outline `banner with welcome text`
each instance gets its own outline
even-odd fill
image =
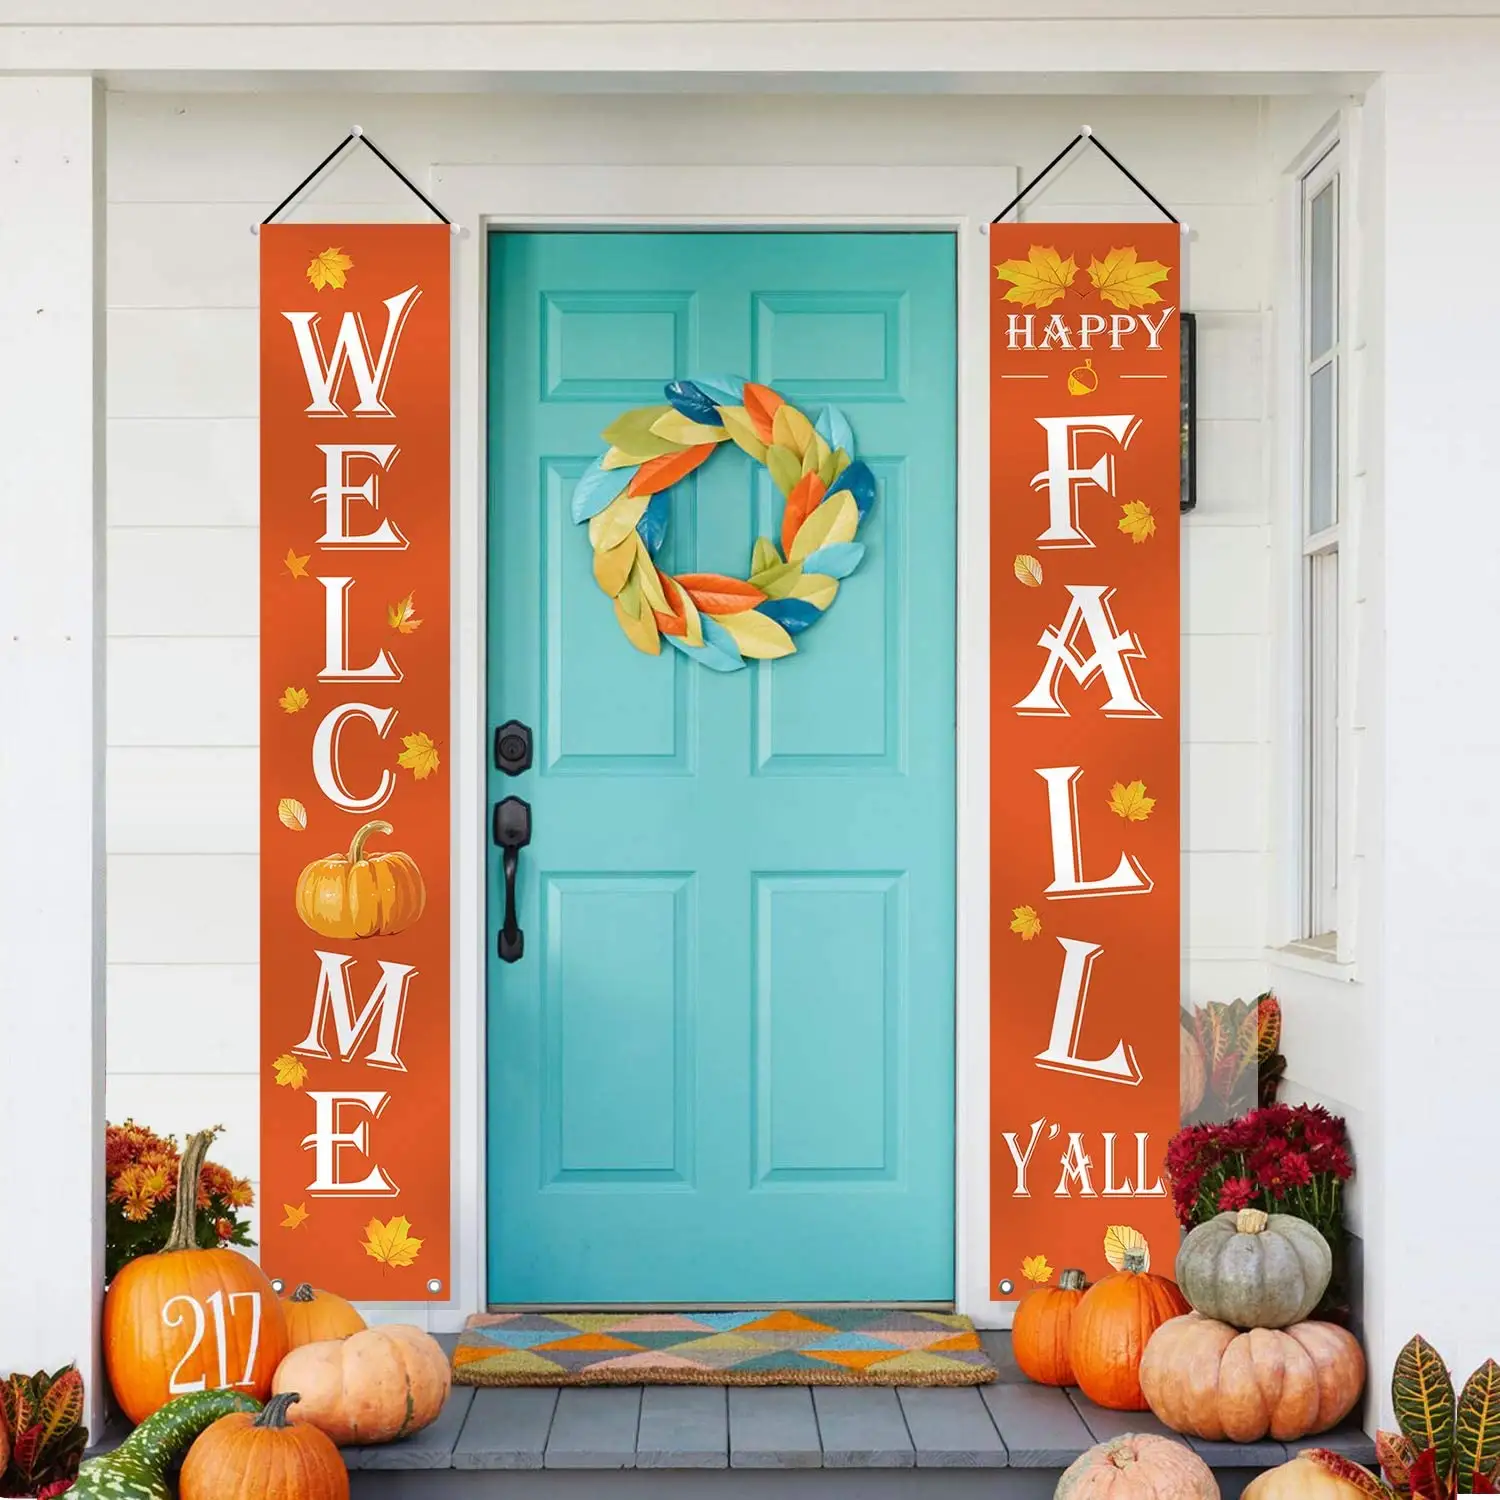
[[[1121,1264],[1124,1247],[1144,1238],[1158,1270],[1170,1275],[1179,1237],[1163,1172],[1166,1146],[1179,1125],[1179,746],[1180,238],[1176,224],[997,224],[991,231],[991,610],[992,822],[991,1295],[1003,1302],[1076,1266],[1092,1281]]]
[[[292,225],[262,229],[260,339],[261,459],[260,811],[261,881],[261,1265],[289,1288],[306,1281],[362,1302],[446,1301],[450,1293],[450,760],[450,235],[446,225]]]

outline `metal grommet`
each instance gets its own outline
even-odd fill
[[[273,1289],[278,1295],[282,1293],[284,1289],[284,1282],[280,1279],[274,1278],[270,1281]]]
[[[441,1280],[434,1278],[427,1281],[427,1290],[431,1293],[436,1294],[442,1292],[442,1284]]]
[[[999,1284],[999,1292],[1003,1295],[1010,1295],[1014,1289],[1014,1283],[1009,1279],[1004,1279]]]

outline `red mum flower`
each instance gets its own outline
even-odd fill
[[[1251,1206],[1257,1196],[1255,1184],[1245,1177],[1234,1177],[1226,1180],[1221,1188],[1218,1200],[1219,1211],[1237,1211]]]

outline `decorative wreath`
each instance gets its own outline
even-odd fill
[[[847,419],[832,405],[824,408],[815,424],[772,388],[723,375],[668,383],[663,390],[669,404],[628,410],[602,432],[607,451],[584,472],[573,493],[570,512],[575,523],[587,522],[596,582],[611,599],[625,637],[641,652],[658,656],[662,639],[717,672],[738,670],[747,658],[772,659],[795,653],[795,637],[819,619],[866,551],[854,538],[876,495],[875,478],[868,465],[854,458],[852,433]],[[666,574],[655,562],[667,532],[670,487],[707,461],[724,441],[731,441],[766,468],[786,499],[779,543],[762,536],[754,544],[747,580],[718,574]]]

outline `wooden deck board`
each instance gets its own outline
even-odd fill
[[[560,1390],[544,1457],[545,1469],[627,1469],[634,1468],[642,1395],[641,1387],[566,1387]]]
[[[1061,1389],[1028,1384],[995,1384],[978,1388],[1008,1453],[1009,1468],[1062,1468],[1096,1442],[1080,1415]]]
[[[474,1392],[472,1387],[454,1387],[437,1419],[429,1426],[406,1438],[386,1444],[344,1447],[339,1449],[349,1470],[423,1470],[446,1469],[451,1466],[453,1451],[472,1403]]]
[[[825,1468],[907,1468],[915,1466],[914,1449],[894,1387],[814,1387],[813,1400]]]
[[[914,1449],[917,1468],[989,1468],[1006,1466],[1008,1454],[977,1388],[919,1388],[899,1388],[897,1393]]]
[[[809,1387],[730,1387],[728,1393],[729,1447],[732,1468],[804,1469],[821,1467],[823,1462],[818,1426]]]
[[[637,1468],[718,1469],[728,1467],[728,1401],[724,1386],[646,1386],[642,1398],[636,1458]]]
[[[478,1388],[453,1453],[453,1468],[465,1469],[541,1470],[560,1392],[555,1388]]]

